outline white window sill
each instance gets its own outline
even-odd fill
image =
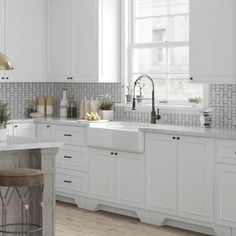
[[[161,104],[156,104],[156,108],[160,109],[160,113],[169,113],[184,114],[195,115],[199,115],[202,113],[200,112],[204,110],[204,107],[199,105],[195,107],[186,105],[179,105]],[[138,104],[137,102],[136,106],[136,110],[142,112],[151,111],[151,104]],[[132,111],[132,102],[131,104],[123,103],[116,103],[115,106],[118,107],[124,107],[126,111]]]

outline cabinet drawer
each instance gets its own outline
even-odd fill
[[[57,167],[65,168],[75,170],[83,171],[87,171],[88,169],[88,148],[86,147],[74,146],[70,146],[66,145],[61,148],[60,149],[57,155],[56,161]]]
[[[236,164],[236,142],[231,140],[217,140],[216,147],[216,151],[217,161],[221,163],[223,163]]]
[[[88,190],[88,178],[87,173],[81,172],[68,171],[61,169],[57,168],[56,179],[56,190],[57,192],[61,192],[67,194],[71,194],[82,193],[87,194]]]
[[[85,128],[78,127],[64,126],[53,126],[52,129],[52,139],[55,140],[62,141],[65,143],[63,144],[74,145],[82,145],[82,146],[86,145],[86,141],[85,136],[86,132]]]

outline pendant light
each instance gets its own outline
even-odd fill
[[[0,70],[12,70],[14,69],[10,60],[6,55],[0,52]]]

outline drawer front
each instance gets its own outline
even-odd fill
[[[66,145],[59,149],[56,160],[57,167],[65,168],[75,170],[84,171],[88,171],[88,148],[86,147],[74,146],[70,146]]]
[[[58,126],[56,125],[52,127],[52,139],[55,140],[64,142],[64,144],[73,145],[78,145],[85,146],[86,144],[86,129],[84,128],[79,127],[63,126]]]
[[[87,173],[82,172],[78,172],[68,171],[62,170],[58,168],[57,170],[56,177],[56,191],[58,192],[62,192],[69,195],[70,193],[75,194],[79,193],[80,194],[87,194],[88,190],[88,177]]]
[[[236,142],[231,140],[217,140],[216,147],[216,151],[217,161],[221,163],[236,164]]]

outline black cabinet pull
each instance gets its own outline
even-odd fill
[[[7,81],[9,78],[10,77],[6,77]]]
[[[173,140],[177,139],[175,138],[177,137],[172,137]]]
[[[65,159],[72,159],[72,156],[64,156]]]
[[[50,125],[47,125],[47,128],[50,128]]]
[[[72,183],[72,181],[64,180],[64,183],[70,183],[68,184]]]
[[[115,153],[115,156],[119,155],[117,154],[119,153]]]
[[[180,140],[180,137],[177,137],[177,140]]]
[[[71,137],[73,135],[69,134],[64,134],[65,137]]]
[[[19,126],[16,125],[13,127],[17,128]]]
[[[0,79],[4,80],[6,78],[3,77]]]
[[[193,80],[195,79],[192,77],[190,77],[191,82]]]
[[[112,153],[111,151],[111,155],[114,155],[113,151]]]

